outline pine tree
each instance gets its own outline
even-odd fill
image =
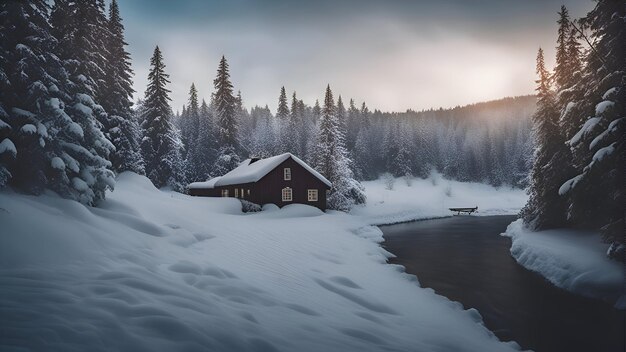
[[[218,127],[218,138],[220,146],[213,170],[213,175],[217,176],[225,174],[240,164],[238,136],[238,125],[236,115],[235,98],[233,95],[233,86],[230,81],[230,77],[228,63],[223,55],[217,70],[217,76],[214,81],[215,90],[213,97]]]
[[[324,106],[321,112],[319,129],[317,141],[313,156],[313,163],[316,169],[329,179],[333,185],[328,200],[329,208],[339,210],[348,210],[355,204],[365,203],[365,198],[364,189],[360,183],[354,179],[351,162],[347,155],[345,148],[344,141],[336,114],[336,110],[330,86],[327,86],[324,102]]]
[[[568,48],[568,40],[571,32],[569,15],[565,6],[561,6],[559,13],[559,18],[557,22],[558,26],[558,34],[556,52],[555,81],[558,88],[568,86],[568,82],[570,77],[570,64]]]
[[[592,43],[579,84],[581,93],[573,103],[577,107],[573,111],[571,120],[579,129],[569,142],[573,152],[576,175],[562,185],[560,193],[569,196],[571,203],[568,214],[570,225],[579,228],[601,229],[607,241],[612,243],[610,255],[623,260],[626,249],[624,242],[624,190],[623,186],[624,158],[624,142],[626,106],[626,28],[623,23],[626,18],[626,8],[621,1],[601,0],[594,9],[581,20],[581,24],[590,30]]]
[[[0,15],[4,24],[11,34],[3,34],[0,52],[7,59],[2,64],[1,110],[4,116],[9,118],[11,137],[2,141],[2,149],[18,157],[10,171],[13,175],[12,184],[18,189],[37,194],[45,188],[50,188],[65,197],[77,200],[85,204],[92,205],[104,198],[106,190],[113,188],[114,180],[107,158],[113,147],[100,131],[100,125],[93,115],[103,113],[102,108],[94,103],[90,96],[82,93],[92,88],[84,83],[89,79],[83,75],[78,83],[70,80],[65,68],[68,62],[60,60],[56,53],[57,41],[51,34],[52,29],[46,19],[49,8],[45,1],[28,2],[6,2],[1,4]],[[10,128],[0,128],[4,131]]]
[[[287,101],[286,92],[284,86],[282,86],[280,91],[276,116],[277,124],[278,122],[279,142],[279,148],[278,153],[288,152],[292,152],[293,140],[293,131],[289,130],[290,126],[289,125],[290,113]]]
[[[165,87],[169,81],[169,75],[165,73],[165,67],[162,54],[157,45],[150,61],[151,66],[148,76],[148,86],[146,90],[143,108],[144,112],[142,117],[143,121],[142,127],[144,131],[144,137],[141,144],[143,155],[146,165],[146,174],[156,187],[170,186],[175,190],[182,190],[184,183],[184,173],[180,149],[182,145],[179,134],[172,121],[172,113],[169,103],[170,99],[169,95],[170,91]]]
[[[130,66],[130,55],[124,48],[127,44],[124,39],[124,29],[116,0],[112,0],[109,9],[109,15],[107,23],[108,33],[107,44],[105,73],[100,103],[109,115],[108,119],[109,127],[104,133],[111,141],[116,149],[111,158],[113,169],[118,172],[131,171],[141,174],[145,173],[144,164],[140,148],[140,128],[133,116],[132,107],[132,95],[134,91],[132,87],[132,76],[133,72]]]
[[[185,150],[183,153],[183,157],[187,157],[188,153],[190,153],[198,136],[199,120],[199,106],[197,90],[193,82],[189,91],[188,105],[184,106],[184,110],[179,123],[182,141],[185,146]]]
[[[537,147],[531,177],[531,184],[529,190],[529,200],[521,214],[526,224],[532,228],[538,230],[559,227],[565,225],[565,199],[559,195],[559,187],[565,181],[563,168],[568,166],[561,151],[564,141],[559,131],[558,122],[559,113],[550,82],[550,75],[545,67],[543,51],[540,47],[537,57],[537,73],[539,77],[537,81],[537,90],[538,101],[537,110],[533,116]]]
[[[76,143],[83,148],[69,148],[62,158],[66,165],[79,165],[80,169],[70,167],[72,175],[64,175],[58,179],[63,180],[67,177],[73,185],[60,192],[87,204],[92,204],[104,198],[106,189],[113,187],[110,156],[116,149],[102,131],[112,128],[108,114],[97,101],[103,94],[105,70],[108,64],[105,56],[107,52],[105,39],[109,37],[103,1],[99,0],[77,2],[56,1],[51,16],[52,32],[59,40],[57,50],[69,75],[65,85],[65,91],[69,94],[65,111],[69,116],[82,130]]]

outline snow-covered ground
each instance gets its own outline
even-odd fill
[[[535,232],[528,230],[523,224],[522,220],[517,220],[509,225],[504,235],[512,238],[511,254],[521,265],[530,270],[540,273],[555,285],[575,293],[594,298],[600,298],[615,304],[617,308],[626,309],[626,297],[624,293],[625,268],[623,264],[608,258],[606,254],[609,245],[602,242],[599,234],[560,229]]]
[[[393,189],[389,190],[385,180],[381,179],[373,181],[364,182],[367,198],[367,204],[352,209],[351,214],[362,217],[368,223],[374,225],[390,224],[414,220],[442,217],[452,215],[448,208],[453,207],[479,207],[475,215],[494,215],[517,214],[529,198],[523,190],[503,186],[497,188],[486,184],[462,182],[447,180],[437,174],[433,174],[427,179],[411,179],[408,185],[404,178],[396,178],[393,183]]]
[[[419,286],[414,277],[404,274],[401,267],[385,264],[389,254],[381,248],[382,234],[378,228],[367,225],[362,218],[336,212],[323,213],[314,208],[302,205],[289,206],[280,210],[270,206],[260,213],[243,214],[236,199],[194,197],[156,190],[146,178],[130,173],[119,175],[116,188],[98,208],[91,208],[51,194],[36,197],[0,191],[0,350],[29,349],[53,351],[115,350],[142,351],[208,350],[217,351],[502,351],[516,350],[516,344],[499,342],[482,324],[479,314]],[[463,195],[467,190],[453,188],[453,194]],[[472,197],[456,199],[474,201]]]

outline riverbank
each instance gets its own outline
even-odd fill
[[[583,296],[605,300],[620,309],[626,310],[625,281],[625,264],[609,259],[606,255],[609,245],[602,242],[600,234],[581,231],[559,229],[536,232],[531,231],[524,226],[522,220],[517,220],[508,226],[503,235],[512,238],[511,254],[519,264],[530,270],[539,273],[552,283],[557,286]]]
[[[478,211],[474,215],[480,216],[517,214],[527,201],[527,196],[523,190],[512,188],[507,186],[495,187],[485,184],[460,182],[446,179],[434,172],[428,179],[410,178],[412,179],[399,178],[386,180],[382,179],[363,182],[367,199],[366,205],[356,207],[349,213],[361,218],[365,222],[371,225],[385,225],[417,220],[431,219],[445,217],[452,215],[448,208],[453,207],[471,207],[478,206]]]
[[[389,263],[402,265],[408,273],[416,275],[422,287],[434,289],[436,293],[461,303],[467,309],[477,309],[486,326],[504,341],[514,340],[526,349],[542,352],[622,351],[625,344],[624,314],[601,300],[586,298],[554,286],[537,273],[527,270],[516,262],[510,254],[511,240],[500,235],[515,218],[514,216],[456,216],[443,219],[421,221],[381,227],[385,237],[384,248],[395,255]]]

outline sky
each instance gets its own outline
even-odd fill
[[[589,0],[442,0],[428,2],[420,0],[318,0],[312,1],[278,0],[255,1],[249,0],[118,0],[134,71],[135,98],[144,97],[150,58],[156,44],[161,48],[169,76],[173,110],[179,110],[186,103],[190,86],[194,82],[202,98],[209,100],[219,60],[224,54],[228,61],[235,90],[240,90],[246,107],[267,105],[275,113],[280,87],[285,86],[289,96],[293,91],[310,106],[318,98],[321,102],[327,84],[347,102],[352,97],[358,104],[365,101],[369,107],[389,111],[417,110],[462,105],[509,96],[532,94],[534,89],[536,51],[541,46],[546,51],[546,63],[553,64],[557,13],[561,4],[566,4],[573,18],[583,17],[595,4]]]

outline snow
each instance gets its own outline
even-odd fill
[[[603,299],[612,303],[625,300],[623,291],[624,267],[619,262],[609,259],[606,255],[609,245],[602,242],[600,234],[571,230],[559,229],[536,232],[531,231],[524,226],[522,220],[517,220],[509,225],[504,235],[512,238],[511,255],[524,267],[542,275],[553,284],[569,291],[589,297]]]
[[[595,126],[600,120],[601,119],[597,117],[593,117],[588,119],[580,130],[573,136],[569,142],[570,146],[578,143],[582,137],[589,133]]]
[[[419,286],[414,276],[403,273],[401,266],[385,264],[390,254],[380,246],[382,231],[367,225],[358,217],[339,212],[324,213],[302,204],[280,208],[267,206],[259,213],[242,214],[240,202],[233,198],[192,197],[173,192],[158,191],[145,177],[126,172],[119,175],[116,189],[97,207],[93,208],[47,193],[39,197],[0,191],[0,324],[3,328],[0,349],[127,351],[167,350],[256,351],[512,351],[518,349],[517,344],[500,342],[483,325],[479,314]]]
[[[6,138],[0,142],[0,154],[6,153],[7,152],[11,154],[15,157],[17,155],[17,151],[15,145],[10,139]]]
[[[601,162],[605,157],[610,155],[615,151],[615,147],[617,143],[618,142],[615,142],[610,145],[602,148],[600,149],[593,155],[592,160],[594,161]]]
[[[568,180],[561,185],[558,191],[558,195],[562,196],[566,194],[572,189],[574,188],[579,181],[583,178],[583,174],[580,174]]]
[[[89,190],[89,185],[83,180],[77,177],[73,177],[75,178],[72,178],[72,187],[78,191],[83,192],[85,192]]]
[[[606,91],[602,97],[602,99],[607,100],[613,97],[614,94],[617,93],[618,90],[617,87],[612,87]]]
[[[443,217],[454,214],[447,208],[454,207],[478,207],[477,215],[498,215],[517,214],[529,198],[523,190],[504,186],[497,188],[484,184],[453,181],[445,179],[440,174],[432,174],[429,179],[412,179],[409,187],[403,178],[398,178],[393,181],[394,185],[392,190],[387,189],[384,179],[363,182],[368,202],[364,205],[352,208],[351,214],[362,217],[368,224],[376,225],[389,224],[414,220]]]
[[[613,101],[605,100],[596,105],[595,112],[597,117],[598,116],[603,115],[606,110],[611,107],[615,104]]]
[[[324,177],[300,159],[290,153],[285,153],[279,155],[263,159],[250,163],[251,159],[247,159],[241,163],[238,167],[222,176],[220,179],[214,181],[210,180],[204,185],[212,185],[207,188],[212,188],[216,186],[222,186],[254,182],[259,180],[281,164],[281,163],[290,158],[294,160],[317,178],[330,187],[333,185]],[[199,188],[201,183],[194,183],[194,188]]]
[[[37,129],[35,125],[31,124],[26,124],[22,126],[21,131],[22,133],[31,134],[36,133],[37,131]]]
[[[202,182],[195,182],[188,185],[188,189],[211,189],[215,187],[215,182],[222,178],[219,176],[206,181]]]
[[[65,168],[65,164],[61,158],[57,157],[53,157],[51,160],[51,167],[55,169],[62,170],[66,169]]]

